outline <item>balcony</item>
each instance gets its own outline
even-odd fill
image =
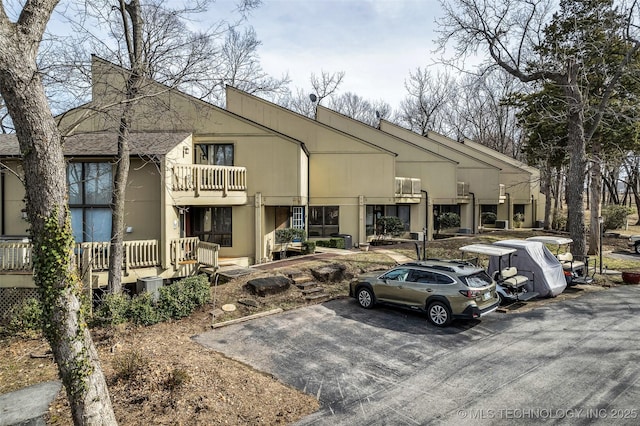
[[[215,204],[217,198],[220,204],[230,205],[228,204],[238,205],[246,203],[247,197],[247,172],[245,167],[198,165],[177,165],[173,167],[172,186],[173,196],[177,204]]]
[[[422,195],[421,192],[421,179],[417,178],[399,177],[395,177],[395,194],[396,202],[403,203],[420,203]]]
[[[467,201],[468,203],[469,195],[469,184],[465,182],[457,182],[457,194],[458,202],[462,202]]]

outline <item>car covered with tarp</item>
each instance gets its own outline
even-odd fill
[[[494,257],[490,258],[488,270],[490,274],[501,271],[506,267],[511,266],[516,267],[519,274],[527,276],[532,286],[531,291],[536,292],[541,297],[554,297],[562,293],[565,289],[567,285],[562,266],[556,257],[542,242],[512,239],[493,242],[493,244],[500,246],[513,248],[517,250],[511,257],[510,261],[510,265],[499,264],[500,258]]]

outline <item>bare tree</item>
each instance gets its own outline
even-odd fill
[[[351,92],[347,92],[341,95],[335,96],[331,101],[329,107],[334,110],[344,115],[372,126],[377,126],[380,119],[386,117],[390,114],[390,106],[383,101],[371,102]]]
[[[431,130],[443,134],[445,127],[445,114],[447,105],[452,103],[453,96],[456,92],[456,83],[450,74],[438,72],[434,77],[427,69],[417,68],[415,72],[410,72],[409,79],[404,81],[407,95],[401,103],[400,111],[395,120],[401,125],[424,136]]]
[[[440,22],[441,26],[439,43],[442,49],[449,42],[454,42],[457,54],[461,56],[476,52],[477,47],[484,48],[492,62],[525,83],[551,81],[562,88],[567,111],[568,141],[570,156],[567,191],[567,203],[571,219],[568,228],[574,242],[573,251],[575,255],[584,255],[586,251],[585,225],[583,204],[586,163],[586,146],[597,128],[614,89],[618,83],[625,68],[632,60],[640,45],[629,33],[631,10],[622,23],[627,23],[625,32],[611,26],[611,21],[621,22],[618,16],[609,8],[606,0],[597,6],[591,2],[566,1],[561,3],[561,11],[554,15],[550,15],[554,2],[547,0],[533,0],[525,2],[516,2],[509,0],[455,0],[443,3],[444,17]],[[594,49],[603,49],[608,46],[620,47],[620,40],[627,42],[615,65],[607,64],[606,85],[597,102],[589,102],[589,93],[584,90],[587,65],[581,60],[592,54]],[[584,27],[589,22],[599,24],[601,31],[595,31],[594,27]],[[596,106],[590,110],[589,121],[585,120],[585,112],[590,104]],[[595,35],[604,37],[596,41]]]
[[[4,7],[0,5],[0,92],[15,126],[21,153],[25,179],[27,214],[31,225],[30,232],[34,249],[34,279],[41,295],[45,321],[44,333],[50,343],[71,407],[75,424],[116,424],[115,418],[101,366],[86,323],[80,301],[81,284],[78,279],[73,260],[73,240],[67,206],[66,170],[60,134],[48,104],[36,58],[45,28],[57,3],[57,0],[26,0],[15,22],[10,19]]]
[[[517,107],[505,101],[514,93],[519,93],[524,90],[523,85],[514,77],[500,69],[495,69],[479,74],[467,74],[458,82],[454,106],[457,118],[456,135],[463,135],[506,155],[520,159],[522,138],[520,128],[516,117]]]
[[[331,73],[322,70],[319,76],[314,73],[311,74],[310,80],[314,95],[317,97],[317,104],[319,105],[324,99],[329,97],[336,93],[345,76],[345,72],[343,71]]]

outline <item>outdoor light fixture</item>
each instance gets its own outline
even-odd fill
[[[183,149],[183,157],[185,157],[189,155],[190,150],[188,146],[184,146]]]
[[[23,208],[21,211],[21,217],[23,220],[27,220],[28,218],[27,212],[26,209]]]

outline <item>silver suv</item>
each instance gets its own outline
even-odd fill
[[[360,275],[357,280],[350,284],[350,296],[355,298],[360,306],[367,309],[371,308],[377,303],[397,305],[426,312],[429,321],[436,326],[446,326],[455,318],[471,319],[480,317],[496,310],[499,305],[495,282],[483,269],[466,262],[443,260],[426,260],[403,264],[381,274],[380,272]]]

